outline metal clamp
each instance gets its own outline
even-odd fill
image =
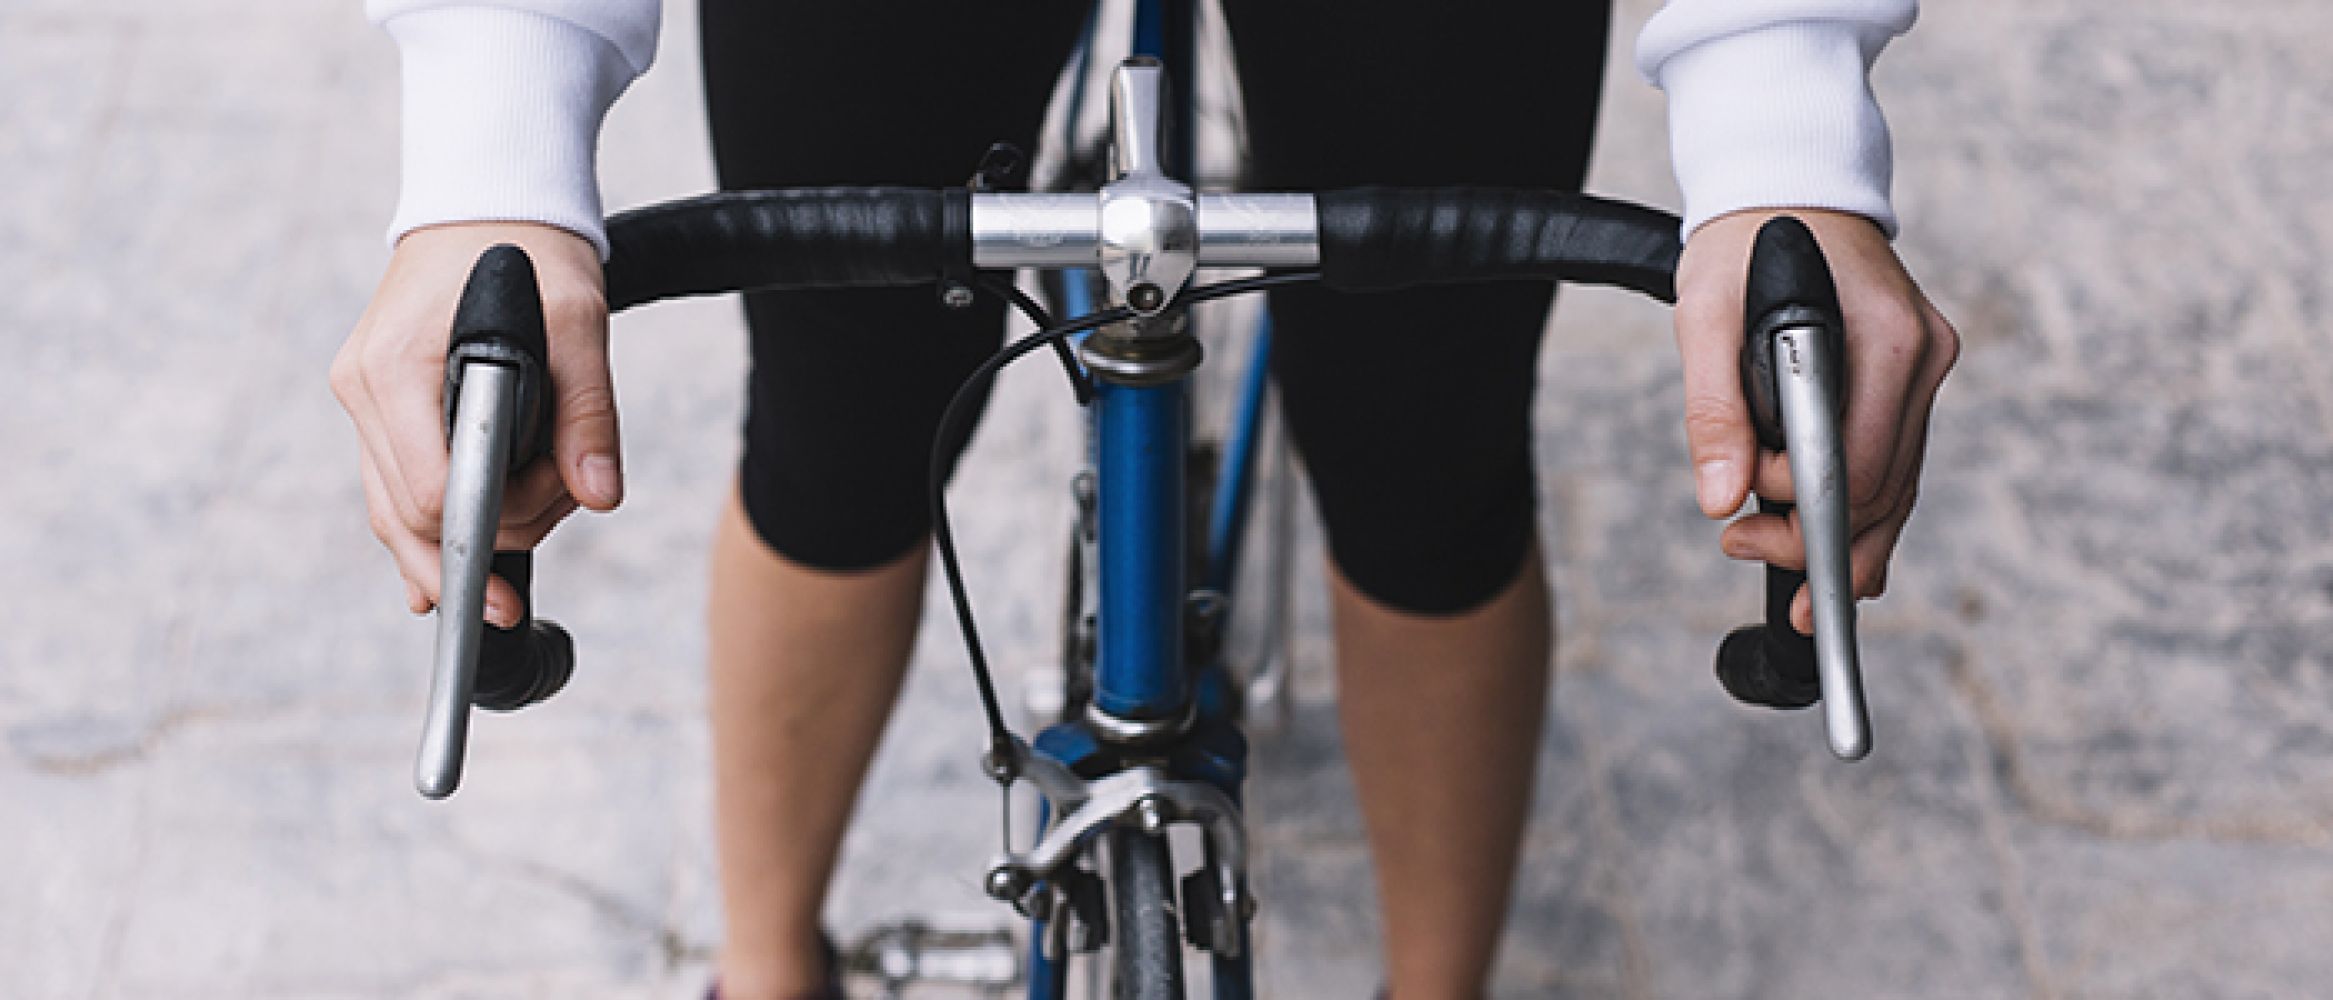
[[[1139,57],[1122,62],[1113,75],[1109,108],[1113,146],[1111,163],[1113,180],[1100,189],[1100,260],[1112,305],[1124,305],[1145,318],[1160,313],[1189,282],[1197,265],[1200,243],[1197,202],[1191,187],[1166,173],[1163,154],[1165,69],[1154,59]]]

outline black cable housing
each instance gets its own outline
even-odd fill
[[[1115,307],[1047,326],[1008,345],[982,363],[959,386],[941,415],[927,469],[933,536],[987,722],[991,760],[1010,760],[1014,737],[1005,720],[975,618],[947,510],[946,487],[950,461],[969,430],[972,403],[982,386],[1009,364],[1049,344],[1061,348],[1066,359],[1066,340],[1070,335],[1136,316],[1129,308]],[[1192,289],[1182,297],[1181,306],[1274,287],[1317,280],[1317,272],[1275,272]],[[983,286],[1018,306],[1034,320],[1048,314],[1017,288],[1002,282],[982,281]],[[1090,387],[1079,374],[1081,404],[1090,399]],[[1007,784],[1014,776],[1008,771],[991,772]]]

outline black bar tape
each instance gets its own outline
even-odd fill
[[[1322,282],[1344,291],[1385,291],[1425,284],[1498,279],[1546,279],[1623,287],[1673,303],[1674,271],[1681,248],[1678,218],[1660,210],[1578,194],[1545,190],[1459,187],[1424,189],[1362,187],[1317,195]]]
[[[620,213],[609,220],[610,257],[606,264],[607,294],[611,311],[672,297],[773,289],[929,285],[956,268],[970,272],[969,212],[951,226],[940,189],[893,187],[836,187],[717,193]]]

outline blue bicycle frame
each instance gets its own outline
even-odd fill
[[[1136,722],[1172,724],[1189,720],[1169,744],[1145,748],[1146,755],[1167,760],[1176,777],[1204,781],[1239,800],[1247,750],[1234,720],[1236,698],[1222,662],[1191,663],[1186,646],[1186,605],[1191,592],[1186,461],[1190,425],[1188,376],[1161,384],[1127,385],[1100,380],[1093,400],[1091,446],[1096,485],[1098,628],[1092,706],[1109,717]],[[1260,440],[1270,354],[1269,322],[1261,324],[1238,395],[1209,512],[1202,584],[1227,599],[1235,579]],[[1188,0],[1136,0],[1132,53],[1156,58],[1169,67],[1174,106],[1193,122],[1191,58],[1198,6]],[[1079,722],[1064,722],[1040,733],[1034,751],[1079,771],[1115,761],[1113,751]],[[1031,926],[1029,998],[1051,1000],[1066,996],[1067,961],[1045,955],[1046,924],[1040,919]],[[1212,979],[1216,1000],[1246,1000],[1253,995],[1250,948],[1235,957],[1212,956]],[[1088,275],[1070,274],[1062,306],[1067,315],[1082,315],[1094,309]],[[1190,177],[1191,143],[1185,140],[1169,152],[1179,176]]]

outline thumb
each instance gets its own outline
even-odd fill
[[[607,319],[605,309],[595,298],[577,306],[549,310],[551,348],[549,359],[553,404],[553,452],[561,479],[578,504],[593,511],[607,512],[620,504],[624,492],[618,419],[607,348]]]
[[[1743,294],[1751,238],[1762,219],[1757,213],[1736,213],[1707,222],[1692,234],[1680,258],[1677,275],[1678,298],[1674,319],[1680,354],[1685,401],[1684,422],[1699,506],[1708,518],[1728,518],[1742,507],[1752,486],[1758,446],[1742,384],[1740,362],[1743,340]]]
[[[1739,301],[1730,304],[1691,305],[1681,302],[1675,314],[1685,393],[1684,422],[1690,459],[1694,467],[1696,496],[1703,514],[1714,519],[1728,518],[1743,506],[1750,488],[1757,446],[1741,384]]]

